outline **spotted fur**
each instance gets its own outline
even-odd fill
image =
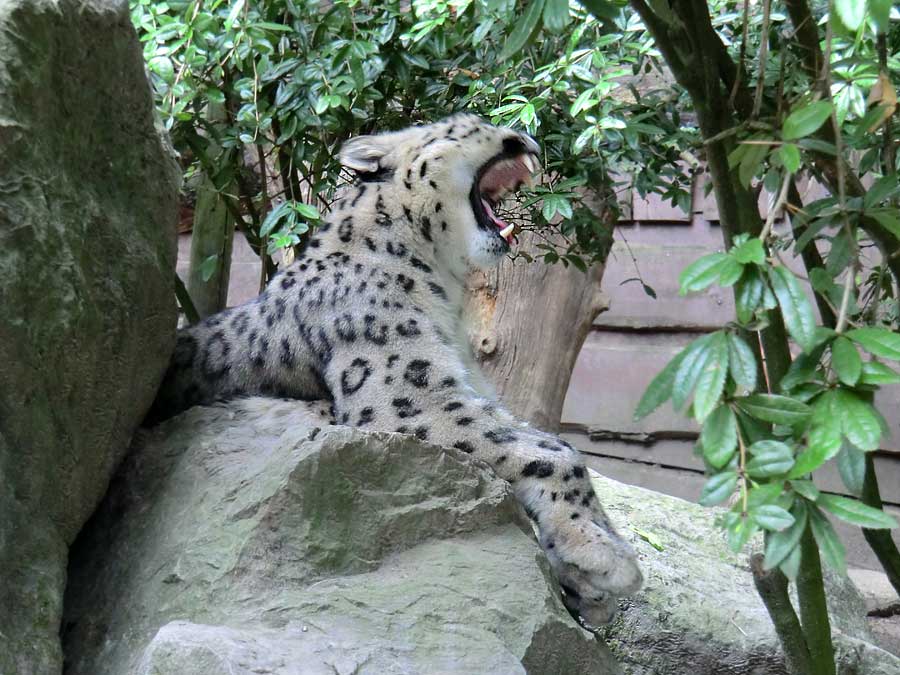
[[[341,162],[358,174],[358,180],[337,203],[301,258],[274,277],[265,292],[252,302],[226,311],[182,331],[158,401],[158,413],[167,414],[216,399],[258,393],[309,399],[332,398],[335,420],[369,429],[401,432],[459,449],[485,462],[510,483],[539,530],[539,539],[558,577],[568,605],[594,624],[609,619],[617,596],[636,591],[642,580],[632,549],[612,528],[594,493],[578,452],[560,439],[533,428],[504,411],[472,359],[461,320],[463,280],[470,267],[493,267],[509,249],[505,239],[476,218],[469,197],[480,168],[497,156],[538,151],[532,138],[487,124],[475,116],[459,115],[439,123],[392,133],[350,139],[341,150]]]

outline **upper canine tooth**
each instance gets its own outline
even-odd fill
[[[521,160],[530,173],[534,173],[536,169],[536,163],[530,154],[526,154],[521,156]]]
[[[500,236],[507,240],[508,240],[510,236],[515,228],[515,225],[510,225],[500,231]]]

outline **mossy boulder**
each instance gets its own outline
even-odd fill
[[[0,385],[0,672],[26,675],[59,672],[62,662],[58,637],[67,549],[107,488],[109,479],[153,397],[174,340],[173,280],[178,169],[154,124],[153,103],[138,42],[125,0],[4,0],[0,5]]]

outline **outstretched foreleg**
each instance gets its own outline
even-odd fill
[[[478,396],[465,382],[465,375],[452,350],[434,342],[427,351],[416,350],[417,354],[427,353],[430,357],[361,351],[336,357],[328,373],[329,385],[335,395],[335,408],[340,422],[373,429],[404,432],[435,443],[452,446],[490,465],[499,477],[509,481],[529,516],[537,523],[540,542],[561,582],[567,604],[591,624],[606,622],[614,611],[615,597],[635,592],[643,581],[632,548],[614,529],[600,505],[578,452],[562,439],[535,429],[510,415],[494,402]],[[378,392],[386,383],[389,394]]]

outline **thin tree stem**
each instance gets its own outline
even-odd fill
[[[193,325],[199,322],[200,318],[189,293],[182,280],[176,272],[175,277],[175,292],[176,298],[189,324]]]
[[[863,533],[866,540],[878,559],[895,591],[900,595],[900,553],[892,537],[890,530],[873,530],[864,528]],[[873,508],[882,509],[883,505],[876,477],[872,453],[866,453],[866,468],[861,498],[864,503]]]
[[[769,40],[768,36],[770,23],[770,0],[764,0],[763,7],[763,23],[761,29],[760,51],[758,59],[759,63],[758,68],[759,68],[758,79],[754,99],[752,118],[758,118],[761,108],[765,83],[765,75],[767,59],[768,42]]]
[[[824,268],[824,262],[814,240],[808,243],[800,253],[807,272],[807,277],[811,276],[812,270],[819,268]],[[821,317],[824,326],[831,328],[836,327],[836,316],[831,307],[829,300],[821,293],[814,291],[814,295]],[[798,211],[803,207],[802,199],[795,181],[791,181],[788,194],[788,203]],[[790,220],[794,240],[797,241],[805,228],[800,225],[798,219],[791,215]]]
[[[815,675],[835,675],[835,661],[820,558],[817,545],[814,538],[811,527],[807,526],[800,543],[802,560],[796,581],[800,608],[801,621],[810,655],[810,661]]]
[[[775,202],[769,211],[765,224],[758,238],[764,243],[771,232],[778,214],[783,208],[787,200],[789,188],[792,183],[792,175],[786,171],[783,181]]]
[[[809,649],[801,625],[788,596],[788,579],[778,568],[766,571],[763,566],[764,558],[763,554],[754,554],[750,560],[751,568],[755,587],[769,614],[785,654],[787,667],[791,675],[813,675]]]
[[[854,284],[855,279],[857,260],[847,268],[841,303],[835,329],[839,333],[843,332],[847,325],[849,302]]]

